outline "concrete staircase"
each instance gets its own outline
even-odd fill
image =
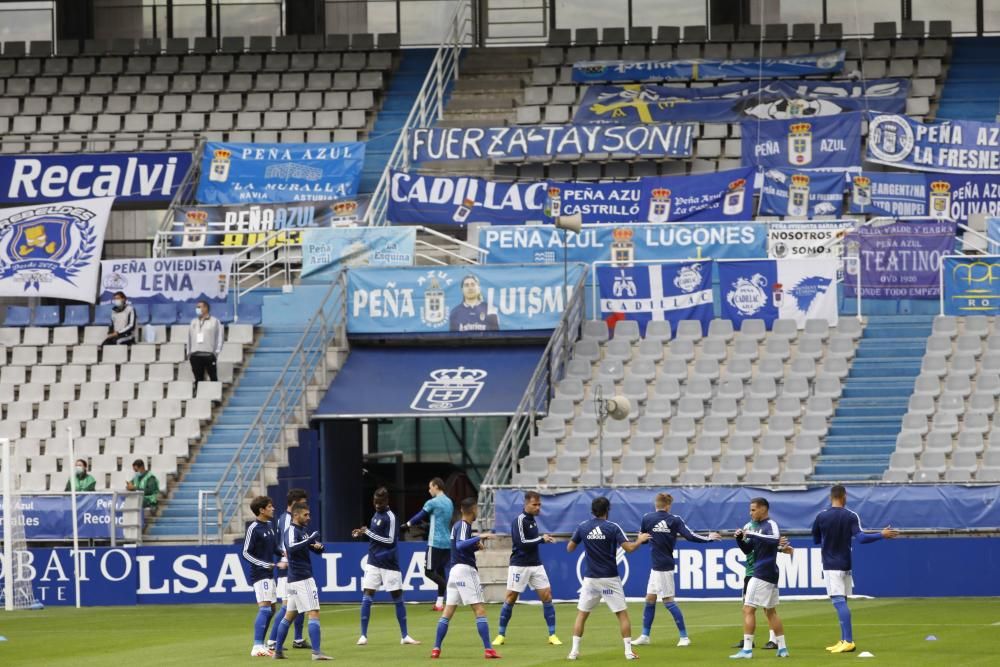
[[[880,479],[889,462],[920,367],[934,316],[914,315],[889,316],[871,316],[865,328],[822,449],[818,458],[812,480],[824,482]]]
[[[505,597],[507,574],[512,544],[510,535],[497,534],[494,538],[487,542],[487,548],[477,553],[477,565],[486,600],[489,603],[502,602]]]

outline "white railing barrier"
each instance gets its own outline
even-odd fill
[[[429,127],[442,118],[447,90],[451,81],[458,78],[461,51],[471,35],[472,17],[472,3],[468,0],[457,0],[455,10],[449,22],[449,29],[439,46],[413,106],[403,125],[399,130],[400,134],[374,192],[365,216],[365,224],[372,226],[385,226],[390,186],[390,175],[392,170],[406,170],[409,165],[407,134],[415,128]]]

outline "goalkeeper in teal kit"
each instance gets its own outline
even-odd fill
[[[444,481],[436,477],[429,482],[428,490],[431,497],[424,505],[421,511],[415,515],[404,525],[404,529],[425,520],[429,520],[428,543],[425,564],[425,576],[439,587],[434,609],[441,612],[444,608],[444,597],[447,583],[446,570],[451,554],[451,541],[450,530],[454,509],[453,503],[444,490]]]

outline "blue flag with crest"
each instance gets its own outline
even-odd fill
[[[598,266],[597,275],[601,298],[600,306],[603,318],[628,319],[637,321],[641,332],[645,336],[646,325],[651,321],[667,321],[671,323],[671,330],[676,331],[678,323],[683,320],[697,320],[701,322],[703,333],[707,333],[709,323],[713,316],[712,260],[696,262],[655,264],[622,267],[610,266]]]

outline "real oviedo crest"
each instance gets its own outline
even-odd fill
[[[96,296],[98,270],[105,229],[113,197],[61,203],[13,208],[0,210],[0,295],[43,296],[93,302]]]
[[[467,409],[472,406],[484,386],[488,371],[460,366],[456,368],[435,369],[428,374],[430,378],[422,384],[410,406],[414,410],[433,412],[453,412]]]
[[[800,167],[808,165],[812,160],[812,141],[811,124],[803,122],[801,123],[794,123],[789,126],[788,145],[789,163],[794,166]]]

